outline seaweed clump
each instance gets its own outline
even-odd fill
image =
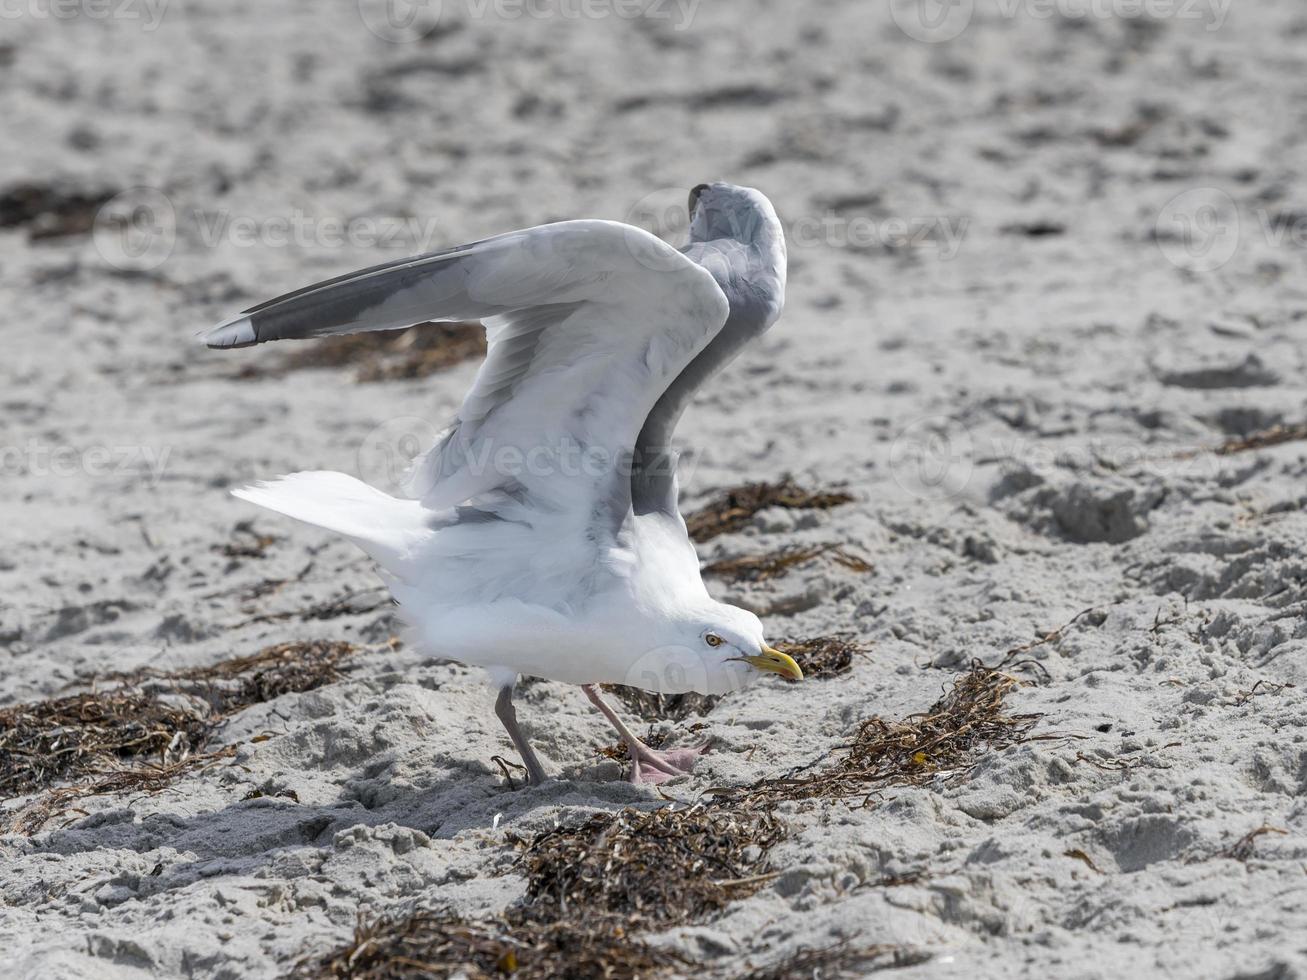
[[[360,920],[351,942],[321,958],[302,960],[291,973],[297,978],[349,978],[353,980],[449,980],[454,977],[483,980],[511,975],[519,980],[551,980],[558,977],[588,978],[649,977],[683,961],[672,954],[645,945],[611,923],[512,924],[500,919],[470,920],[445,908]]]
[[[360,649],[349,643],[317,641],[279,644],[247,656],[209,666],[170,672],[145,670],[112,678],[119,682],[109,688],[0,709],[0,799],[44,790],[70,779],[74,785],[60,787],[9,817],[10,829],[31,833],[80,798],[127,791],[156,792],[187,773],[231,755],[231,748],[210,752],[202,751],[225,720],[242,709],[288,693],[311,690],[341,678],[346,661]]]
[[[778,507],[789,509],[830,509],[853,501],[855,497],[843,490],[809,490],[799,485],[788,474],[778,483],[752,483],[727,489],[712,498],[701,508],[686,517],[687,530],[692,540],[702,543],[724,533],[734,532],[748,525],[754,515],[765,508]]]
[[[212,725],[207,712],[185,699],[169,700],[152,693],[126,687],[103,692],[83,693],[0,710],[0,796],[7,798],[40,789],[62,779],[93,773],[111,765],[142,757],[157,756],[166,764],[179,749],[203,743]]]
[[[113,196],[114,191],[103,189],[88,190],[60,184],[23,183],[9,186],[0,192],[0,228],[27,227],[29,241],[34,242],[52,238],[83,234],[92,231],[100,207]]]
[[[703,717],[712,711],[721,700],[721,695],[703,695],[692,692],[677,694],[665,694],[622,685],[604,685],[604,689],[616,695],[627,708],[647,721],[661,720],[682,721],[691,717]]]
[[[839,676],[852,670],[854,658],[866,654],[866,648],[847,633],[838,633],[801,640],[779,641],[776,645],[779,650],[789,655],[798,663],[806,678],[825,678]]]
[[[578,827],[553,829],[540,834],[527,844],[519,863],[527,878],[527,898],[515,912],[526,921],[545,922],[577,918],[618,917],[630,928],[666,927],[706,916],[757,890],[775,877],[766,870],[767,851],[783,837],[783,827],[770,808],[712,806],[700,803],[682,808],[668,807],[647,811],[631,808],[595,815]]]
[[[1005,706],[1006,695],[1024,682],[1009,673],[978,661],[954,682],[953,687],[928,710],[896,722],[873,717],[860,723],[842,759],[809,773],[810,765],[783,777],[762,780],[749,788],[721,791],[728,797],[744,795],[754,801],[768,801],[863,798],[863,805],[870,805],[876,791],[897,786],[918,786],[969,771],[981,753],[1035,740],[1029,733],[1042,715],[1033,713],[1010,713]]]
[[[356,645],[341,641],[294,641],[270,646],[253,655],[221,661],[212,665],[150,676],[185,687],[190,693],[205,698],[219,715],[225,717],[252,705],[266,702],[286,694],[310,691],[340,680],[348,663],[361,649]]]
[[[644,811],[632,808],[593,816],[578,827],[552,829],[523,842],[518,865],[528,879],[526,897],[500,917],[471,921],[448,909],[428,909],[361,922],[351,942],[323,957],[301,961],[294,972],[300,977],[372,980],[466,976],[479,979],[509,974],[530,980],[563,976],[575,978],[648,977],[675,969],[681,975],[689,964],[676,953],[644,944],[636,933],[700,919],[761,888],[775,876],[766,870],[766,853],[783,836],[783,828],[769,810],[698,805]]]

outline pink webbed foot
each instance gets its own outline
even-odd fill
[[[692,771],[700,757],[710,751],[710,743],[706,742],[696,747],[674,749],[666,751],[655,750],[640,742],[627,747],[633,763],[630,780],[633,784],[659,784]]]

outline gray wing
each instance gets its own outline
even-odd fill
[[[658,397],[721,328],[728,312],[726,297],[707,270],[640,228],[607,221],[570,221],[514,232],[471,245],[366,270],[300,290],[246,311],[201,335],[209,347],[239,347],[268,341],[397,328],[431,321],[482,320],[487,328],[488,354],[448,436],[428,454],[415,478],[413,494],[429,509],[449,508],[485,493],[510,491],[558,514],[573,514],[576,528],[583,531],[599,512],[619,521],[626,511],[630,486],[625,465],[641,427]]]
[[[670,446],[675,427],[699,388],[778,318],[783,299],[783,280],[777,279],[777,270],[762,267],[757,252],[738,241],[695,243],[680,251],[690,260],[707,269],[727,297],[729,311],[725,324],[705,348],[678,374],[649,412],[636,442],[631,481],[632,509],[637,514],[656,512],[679,515],[677,504],[676,453]]]

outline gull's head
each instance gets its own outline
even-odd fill
[[[720,695],[743,689],[765,675],[778,675],[789,680],[802,680],[802,670],[792,658],[766,644],[762,623],[752,612],[702,596],[697,600],[665,606],[647,620],[639,635],[644,640],[632,649],[629,645],[621,660],[622,676],[611,681],[663,694],[697,693],[707,695]]]
[[[685,642],[696,644],[700,655],[711,672],[713,667],[724,670],[727,676],[746,683],[763,674],[776,674],[790,680],[800,680],[804,677],[801,668],[790,656],[769,646],[765,641],[763,625],[755,614],[735,606],[713,601],[707,610],[685,627],[695,635],[683,637]]]
[[[688,205],[690,217],[690,242],[700,242],[729,239],[746,243],[784,247],[784,236],[780,221],[770,201],[759,190],[723,182],[698,184],[690,191]]]

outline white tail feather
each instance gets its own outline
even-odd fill
[[[328,471],[297,472],[270,482],[264,482],[232,491],[234,496],[309,524],[335,532],[354,542],[390,572],[401,575],[416,546],[432,534],[428,523],[431,513],[417,501],[394,498],[346,474]]]

